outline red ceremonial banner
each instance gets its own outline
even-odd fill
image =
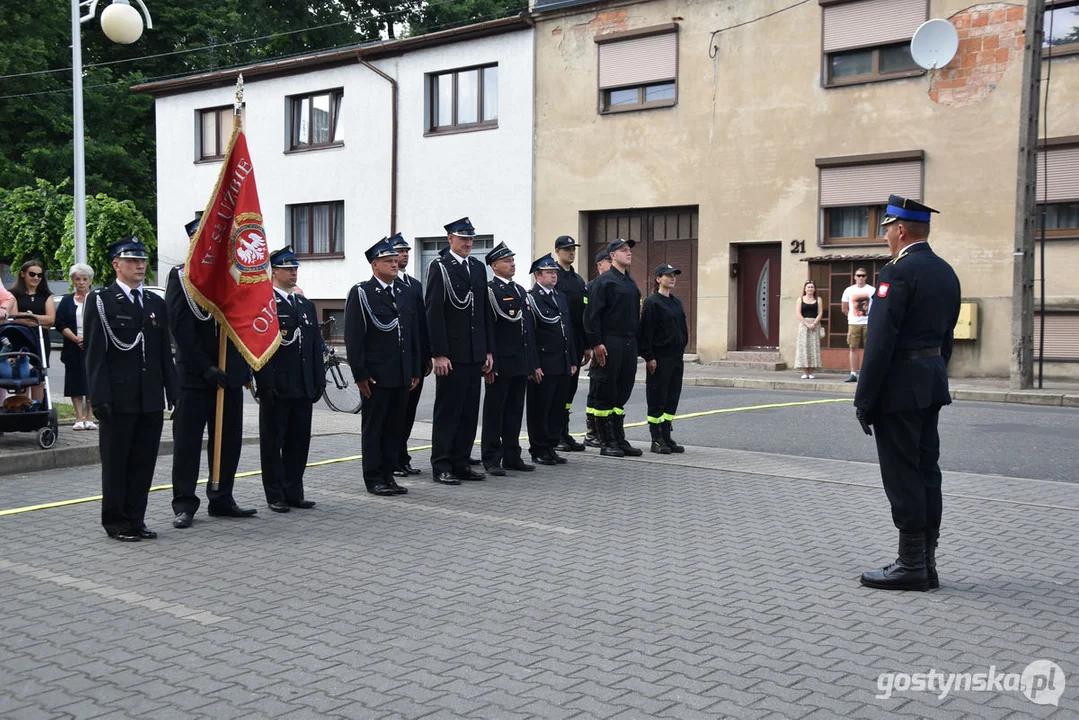
[[[253,370],[258,370],[268,361],[280,344],[280,334],[270,273],[269,252],[263,224],[254,172],[245,136],[237,121],[212,198],[202,216],[198,230],[191,242],[182,279],[189,294],[202,307],[213,314]]]

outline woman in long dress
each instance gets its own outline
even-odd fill
[[[799,322],[799,329],[795,361],[795,366],[802,369],[801,379],[815,379],[814,371],[821,366],[820,324],[823,313],[823,303],[818,300],[815,283],[811,280],[804,283],[803,292],[797,304],[797,315]]]

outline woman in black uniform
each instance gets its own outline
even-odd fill
[[[655,268],[652,292],[643,304],[638,341],[640,355],[646,360],[648,372],[646,382],[647,418],[651,435],[651,453],[667,454],[684,452],[684,447],[676,443],[671,436],[672,423],[679,401],[683,377],[683,354],[688,342],[688,331],[686,315],[681,301],[671,293],[681,272],[667,263]]]

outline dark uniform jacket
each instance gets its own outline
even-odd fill
[[[636,283],[627,273],[623,273],[613,267],[593,280],[589,293],[585,316],[585,328],[588,345],[594,347],[603,343],[605,337],[637,337],[639,322],[641,293]]]
[[[206,381],[202,375],[209,367],[218,365],[219,327],[213,316],[204,321],[196,317],[191,308],[180,277],[182,266],[176,266],[170,272],[166,290],[166,301],[168,308],[170,328],[176,345],[176,365],[181,388],[212,389],[217,387],[216,383]],[[237,388],[247,384],[250,378],[250,369],[245,360],[230,339],[226,351],[226,371],[229,388]]]
[[[535,336],[540,366],[545,375],[569,375],[571,366],[578,365],[578,357],[574,344],[567,302],[564,296],[558,291],[546,292],[537,284],[528,292],[532,299],[532,310],[535,317]],[[548,322],[556,318],[558,322]]]
[[[513,281],[505,281],[497,276],[488,283],[488,295],[494,338],[494,371],[501,377],[531,376],[539,365],[535,350],[534,324],[532,314],[527,311],[526,291]]]
[[[317,311],[312,302],[301,295],[293,294],[294,307],[275,290],[276,309],[281,333],[281,345],[263,368],[254,374],[259,389],[276,390],[278,398],[286,400],[314,400],[318,392],[326,387],[326,379],[323,353],[325,346],[317,319]]]
[[[586,303],[587,291],[587,282],[571,267],[567,271],[559,265],[556,289],[565,297],[569,312],[575,350],[583,355],[586,345],[583,317]]]
[[[345,315],[345,343],[348,361],[354,377],[358,381],[373,379],[377,385],[387,388],[410,386],[412,377],[421,377],[421,351],[419,338],[416,333],[417,321],[413,316],[417,309],[413,303],[413,295],[408,292],[397,293],[396,299],[374,277],[353,287],[346,302]],[[385,330],[379,328],[375,321],[385,327],[396,324],[393,329]],[[360,290],[366,295],[367,308],[361,300]]]
[[[165,302],[154,293],[143,291],[142,311],[128,298],[117,282],[88,294],[84,318],[84,327],[90,396],[94,405],[110,403],[114,413],[140,414],[163,411],[167,403],[173,406],[177,393],[177,377],[168,336],[168,315]],[[99,296],[104,312],[105,320],[118,342],[132,344],[142,330],[144,340],[129,351],[119,350],[110,338],[97,308]]]
[[[430,340],[427,324],[423,289],[420,282],[414,278],[399,272],[394,284],[406,288],[413,296],[414,317],[416,321],[416,330],[420,342],[421,366],[426,367],[432,358]]]
[[[880,271],[868,324],[866,347],[854,404],[873,415],[896,413],[950,404],[947,370],[953,347],[953,331],[959,315],[961,293],[959,280],[950,265],[934,253],[927,243],[919,243],[912,246]],[[940,349],[940,355],[911,360],[910,351]]]
[[[682,356],[688,343],[688,331],[686,315],[681,300],[673,295],[665,296],[657,291],[644,300],[638,335],[638,352],[647,362],[659,357]]]
[[[452,363],[484,363],[488,352],[493,352],[494,341],[488,305],[486,270],[483,263],[472,257],[465,258],[467,267],[458,262],[451,253],[447,253],[429,266],[425,296],[428,331],[430,336],[431,353],[433,357],[447,356]],[[473,294],[472,304],[461,309],[455,307],[453,297],[463,301],[471,290]],[[449,288],[445,282],[445,277],[449,278]]]

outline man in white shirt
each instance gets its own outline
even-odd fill
[[[850,373],[845,382],[857,382],[862,360],[863,350],[865,345],[869,314],[875,292],[875,288],[867,283],[868,273],[865,268],[858,268],[855,272],[855,284],[847,287],[842,296],[842,311],[847,315],[848,325],[848,340]]]

